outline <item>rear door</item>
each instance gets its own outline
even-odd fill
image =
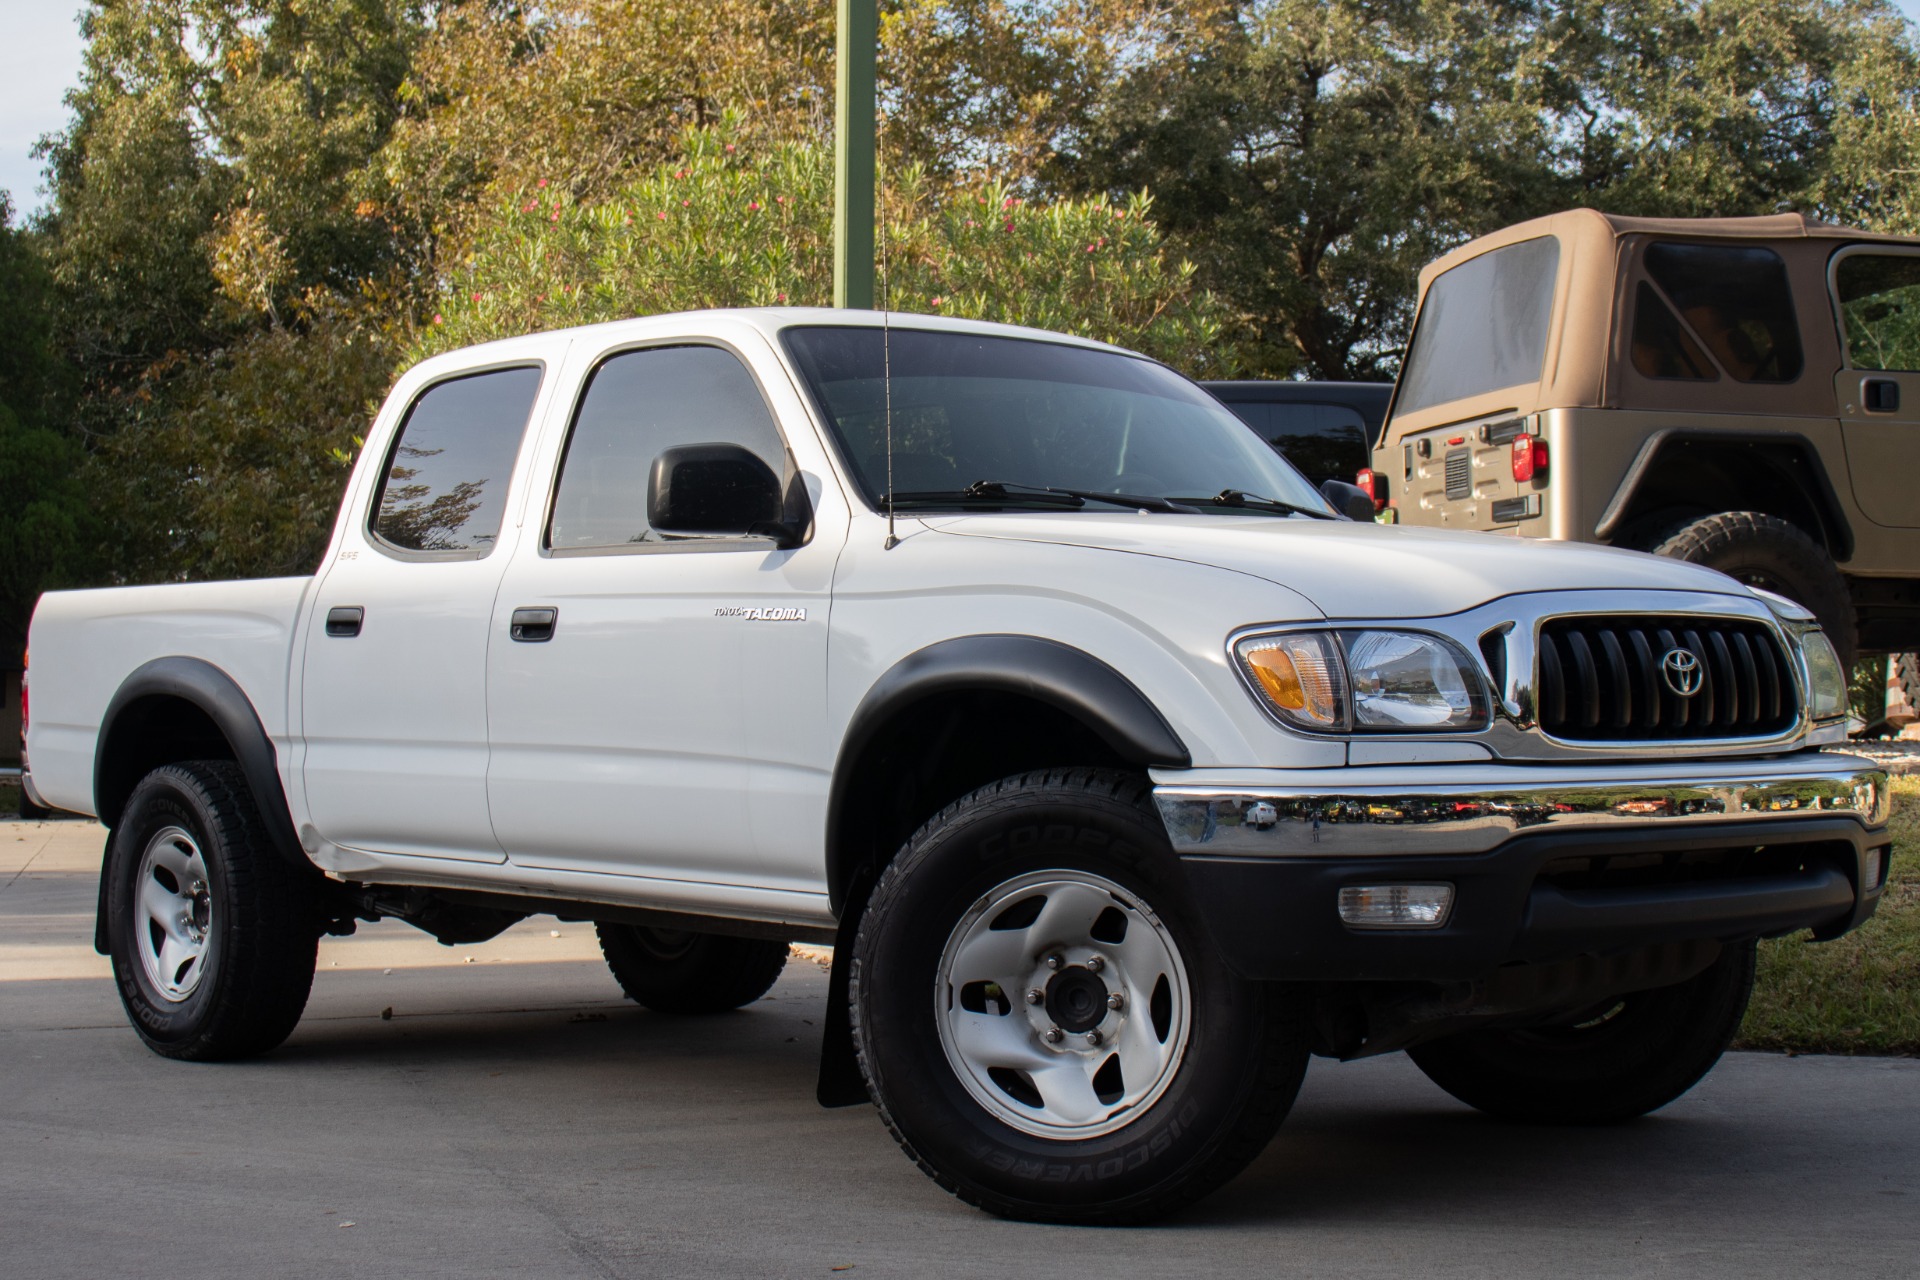
[[[519,530],[508,512],[517,492],[516,465],[540,391],[544,368],[535,361],[464,373],[433,382],[411,398],[375,484],[318,585],[301,686],[306,749],[303,776],[310,820],[325,839],[341,846],[385,853],[501,862],[505,856],[494,834],[486,799],[486,650],[495,592]]]
[[[1829,272],[1844,346],[1844,364],[1836,379],[1835,389],[1853,493],[1862,512],[1878,525],[1920,528],[1920,491],[1913,460],[1920,455],[1920,251],[1876,245],[1845,248],[1834,256]]]

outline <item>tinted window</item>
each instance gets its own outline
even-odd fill
[[[1257,432],[1316,485],[1329,478],[1351,482],[1355,472],[1368,465],[1368,425],[1360,413],[1347,405],[1302,402],[1254,403],[1228,402],[1227,407]]]
[[[1558,260],[1558,243],[1554,237],[1542,237],[1494,250],[1443,273],[1426,292],[1400,384],[1397,415],[1539,380],[1544,356]]]
[[[1850,363],[1856,368],[1891,371],[1920,371],[1920,257],[1855,254],[1842,259],[1836,270],[1836,280]]]
[[[499,533],[511,470],[542,378],[538,368],[512,368],[482,373],[434,384],[415,400],[401,426],[374,505],[373,532],[386,543],[407,551],[487,554]]]
[[[784,340],[868,496],[877,505],[889,491],[887,453],[888,409],[893,423],[892,489],[904,501],[953,505],[963,489],[982,481],[1154,497],[1210,499],[1228,489],[1324,510],[1319,495],[1262,440],[1206,393],[1162,366],[1138,357],[1062,344],[967,333],[860,327],[805,327],[786,330]]]
[[[1656,243],[1645,251],[1646,272],[1671,301],[1679,317],[1729,375],[1741,382],[1782,383],[1798,379],[1804,361],[1784,264],[1775,252],[1760,247]]]
[[[1646,377],[1684,380],[1715,381],[1719,375],[1699,345],[1652,286],[1643,281],[1637,289],[1631,344],[1631,359],[1635,368]]]
[[[655,459],[668,448],[699,443],[737,443],[759,456],[778,476],[786,473],[784,444],[754,380],[735,355],[713,346],[644,348],[611,356],[594,371],[582,396],[562,464],[549,531],[549,545],[556,550],[624,548],[662,541],[647,520],[648,477]]]

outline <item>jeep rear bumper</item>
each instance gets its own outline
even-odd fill
[[[1300,771],[1162,771],[1154,797],[1204,918],[1229,961],[1251,977],[1279,980],[1473,980],[1504,964],[1615,954],[1664,943],[1776,935],[1810,927],[1821,937],[1838,936],[1869,918],[1880,898],[1889,856],[1887,775],[1855,758],[1813,752],[1770,760],[1553,769],[1489,765]],[[1337,906],[1343,887],[1451,884],[1451,913],[1438,928],[1355,928],[1343,922]]]

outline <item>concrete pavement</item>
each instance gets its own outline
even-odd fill
[[[0,823],[0,1270],[9,1277],[224,1276],[1139,1276],[1232,1275],[1615,1276],[1914,1275],[1920,1236],[1920,1061],[1733,1055],[1687,1098],[1646,1121],[1603,1131],[1532,1131],[1489,1122],[1438,1092],[1400,1055],[1354,1064],[1316,1063],[1288,1126],[1246,1175],[1179,1220],[1144,1230],[1059,1229],[998,1222],[955,1202],[908,1165],[867,1107],[824,1112],[811,1099],[825,973],[796,960],[768,999],[738,1015],[679,1021],[623,1004],[586,927],[534,920],[483,946],[448,949],[395,923],[325,943],[308,1016],[285,1047],[257,1063],[184,1065],[149,1055],[126,1028],[103,961],[88,945],[101,831],[90,823]]]

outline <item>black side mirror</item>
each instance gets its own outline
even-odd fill
[[[779,477],[761,458],[735,443],[709,443],[680,446],[665,451],[653,462],[648,485],[648,520],[652,528],[665,534],[767,536],[783,548],[799,544],[806,521],[805,514],[788,512]]]
[[[1320,492],[1336,510],[1349,520],[1372,523],[1375,517],[1375,509],[1372,497],[1359,487],[1342,481],[1327,479],[1320,486]]]

